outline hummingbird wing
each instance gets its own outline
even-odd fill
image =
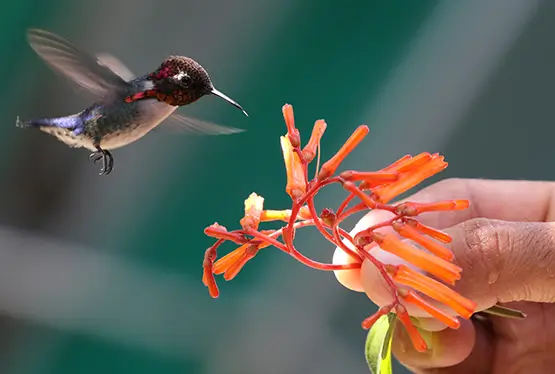
[[[131,71],[123,62],[116,57],[110,54],[106,53],[100,53],[96,55],[99,62],[111,70],[116,74],[126,81],[130,81],[135,79],[135,75]]]
[[[246,130],[224,126],[182,115],[173,113],[165,122],[162,123],[162,128],[170,130],[175,133],[193,133],[207,135],[224,135],[238,133]]]
[[[55,71],[84,87],[97,96],[102,98],[113,93],[129,89],[128,83],[112,70],[101,63],[98,59],[87,53],[81,50],[70,42],[55,34],[41,29],[29,29],[27,33],[28,41],[33,50]]]
[[[173,108],[164,102],[160,102],[155,99],[146,99],[140,101],[141,105],[141,109],[147,111],[155,116],[159,115],[162,118],[167,116],[166,120],[161,121],[159,128],[174,133],[183,133],[201,135],[222,135],[242,132],[245,130],[220,125],[186,116],[177,114],[173,112],[168,116],[168,108]]]
[[[208,135],[221,135],[242,132],[245,130],[223,126],[174,113],[172,113],[167,119],[160,124],[162,129],[169,130],[174,133],[192,133]],[[114,56],[106,53],[97,54],[97,58],[102,64],[110,69],[124,80],[129,81],[135,79],[134,75],[127,66]],[[167,104],[149,99],[144,108],[160,114],[167,112]]]

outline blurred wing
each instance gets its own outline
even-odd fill
[[[168,131],[172,133],[178,133],[202,135],[222,135],[242,132],[245,130],[223,126],[174,113],[177,107],[169,105],[163,102],[160,102],[154,99],[139,100],[138,102],[141,106],[141,110],[147,111],[154,117],[159,118],[168,117],[159,124],[158,129]]]
[[[102,97],[114,91],[124,90],[128,88],[127,82],[94,57],[82,51],[68,41],[53,33],[44,30],[36,29],[30,29],[27,34],[29,43],[33,49],[52,69],[91,91],[95,95]]]
[[[223,126],[189,117],[177,114],[171,114],[165,121],[161,123],[161,128],[176,133],[194,133],[198,135],[225,135],[243,132],[246,130]]]
[[[125,81],[130,81],[135,79],[135,75],[131,71],[126,65],[113,55],[106,53],[101,53],[96,56],[100,63],[108,68],[120,77]]]

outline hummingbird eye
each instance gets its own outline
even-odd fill
[[[184,72],[180,72],[173,77],[174,81],[177,82],[181,83],[188,84],[191,80],[190,76],[186,73]]]
[[[187,89],[191,88],[192,84],[192,80],[190,76],[189,75],[185,73],[186,74],[182,74],[179,80],[180,84],[181,87]]]
[[[178,80],[185,83],[190,81],[191,78],[190,77],[187,73],[183,72],[180,72],[176,77]]]

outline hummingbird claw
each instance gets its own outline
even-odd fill
[[[93,163],[96,164],[99,160],[103,158],[103,154],[99,152],[93,152],[89,157],[90,160],[93,160]]]
[[[102,167],[100,171],[99,175],[106,175],[110,174],[113,168],[114,161],[113,157],[109,151],[101,149],[99,146],[97,151],[89,155],[89,159],[92,159],[94,164],[95,164],[102,159]]]

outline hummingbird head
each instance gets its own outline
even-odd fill
[[[160,66],[157,70],[148,76],[154,83],[155,89],[163,95],[164,101],[171,105],[186,105],[194,102],[206,95],[215,95],[226,101],[241,110],[244,114],[248,116],[245,110],[236,102],[215,88],[206,70],[197,62],[190,58],[181,56],[169,56]]]

